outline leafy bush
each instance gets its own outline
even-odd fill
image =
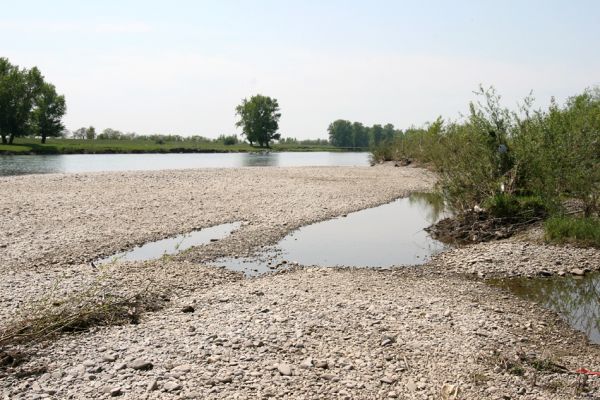
[[[487,89],[479,88],[478,101],[470,103],[468,114],[459,122],[446,122],[440,118],[422,128],[409,128],[393,142],[374,149],[372,155],[374,160],[409,158],[433,168],[439,175],[438,185],[448,204],[459,213],[467,213],[479,207],[485,207],[492,218],[504,218],[508,221],[524,222],[528,216],[543,217],[549,214],[560,214],[565,199],[573,199],[580,203],[585,216],[589,217],[600,214],[600,89],[586,90],[581,94],[570,98],[561,106],[553,99],[547,110],[532,110],[533,98],[527,97],[516,112],[501,106],[500,97],[492,88]]]
[[[239,141],[237,136],[235,135],[230,135],[228,136],[222,135],[221,134],[217,140],[217,141],[221,141],[223,144],[228,146],[237,144]]]
[[[545,233],[547,241],[562,243],[570,243],[575,245],[600,247],[600,219],[595,217],[582,217],[556,216],[548,219],[545,223]]]
[[[484,206],[493,217],[507,219],[516,222],[538,219],[547,215],[548,209],[542,198],[535,196],[517,196],[503,193],[492,196],[484,202]]]

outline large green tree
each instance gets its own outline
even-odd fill
[[[251,144],[257,143],[262,147],[269,147],[270,141],[280,139],[280,134],[277,132],[279,128],[278,123],[281,116],[278,101],[270,97],[258,94],[248,99],[243,99],[241,104],[236,107],[236,114],[240,117],[235,126],[241,127],[246,138]]]
[[[330,124],[328,128],[328,132],[330,141],[333,146],[340,147],[354,147],[353,130],[353,126],[351,122],[347,120],[338,119]]]
[[[384,137],[384,132],[382,126],[378,124],[374,124],[370,129],[372,141],[373,145],[379,145],[382,141]]]
[[[12,144],[15,137],[25,135],[32,130],[31,122],[32,122],[31,114],[36,100],[40,93],[44,82],[43,77],[40,72],[36,67],[27,70],[11,64],[6,58],[0,58],[0,134],[3,144]]]
[[[368,129],[362,123],[358,122],[354,122],[352,125],[353,135],[353,142],[352,147],[365,148],[369,147],[369,134]]]
[[[66,103],[63,95],[58,95],[54,85],[45,82],[42,86],[39,94],[35,100],[35,108],[32,113],[33,125],[37,134],[41,137],[41,142],[45,144],[47,137],[53,137],[60,136],[65,128],[61,121],[66,111]]]

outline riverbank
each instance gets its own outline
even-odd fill
[[[301,152],[320,151],[335,152],[348,150],[329,145],[276,144],[272,145],[270,149],[251,146],[246,143],[241,143],[226,145],[220,142],[180,141],[169,141],[159,142],[151,140],[134,139],[128,140],[98,140],[76,139],[61,139],[49,138],[45,144],[41,144],[38,139],[17,138],[12,145],[0,144],[0,155],[17,155],[76,154],[133,154],[156,153],[221,153],[244,152],[282,151]]]
[[[598,252],[562,255],[563,248],[539,244],[531,250],[520,241],[504,241],[465,247],[441,255],[423,267],[402,267],[383,270],[298,267],[283,273],[252,279],[205,266],[214,257],[244,255],[275,242],[299,226],[384,203],[414,191],[431,189],[436,177],[423,169],[380,167],[272,168],[55,175],[0,178],[3,209],[0,230],[7,233],[0,259],[0,287],[1,321],[6,321],[31,298],[39,298],[52,287],[60,294],[81,290],[103,276],[103,284],[116,291],[131,291],[148,284],[169,300],[163,310],[145,315],[140,324],[95,328],[85,333],[64,336],[47,345],[34,347],[36,355],[18,367],[24,372],[39,371],[29,376],[9,375],[0,380],[1,393],[10,398],[32,398],[45,395],[61,398],[219,398],[332,398],[559,399],[592,398],[600,393],[600,386],[593,376],[584,383],[576,368],[600,369],[600,350],[548,311],[488,285],[470,270],[502,276],[515,258],[532,273],[557,256],[565,269],[574,268],[587,258],[593,270]],[[111,266],[104,274],[90,267],[87,261],[134,245],[198,228],[241,220],[244,225],[230,237],[164,260]]]

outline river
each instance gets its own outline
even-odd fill
[[[328,166],[369,166],[369,153],[365,152],[270,152],[268,153],[204,153],[182,154],[96,154],[88,155],[84,154],[72,155],[0,155],[0,176],[53,173],[72,173],[114,171],[130,171],[205,168],[271,167]]]

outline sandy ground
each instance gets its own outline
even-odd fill
[[[553,314],[487,285],[481,278],[488,275],[535,274],[542,270],[598,269],[599,253],[511,241],[471,246],[441,254],[427,266],[377,270],[305,268],[253,279],[203,266],[215,256],[244,254],[276,241],[298,226],[391,201],[410,192],[430,189],[435,179],[429,172],[414,168],[338,168],[267,168],[13,177],[0,179],[1,230],[4,248],[0,254],[0,315],[5,323],[31,299],[41,296],[51,288],[64,294],[83,289],[98,279],[99,272],[88,266],[87,261],[140,243],[225,222],[243,221],[243,227],[230,237],[167,260],[108,267],[109,283],[119,290],[130,290],[150,284],[168,294],[170,301],[166,309],[146,315],[141,324],[96,328],[86,333],[62,337],[46,345],[33,347],[36,355],[20,367],[22,371],[43,371],[30,376],[0,375],[0,389],[5,398],[218,398],[361,399],[384,398],[433,399],[593,399],[600,395],[600,385],[593,376],[587,380],[572,372],[581,367],[600,371],[600,351]],[[184,306],[193,306],[194,312],[181,312]],[[566,370],[551,370],[554,365],[564,366]],[[145,363],[149,369],[134,369]]]

